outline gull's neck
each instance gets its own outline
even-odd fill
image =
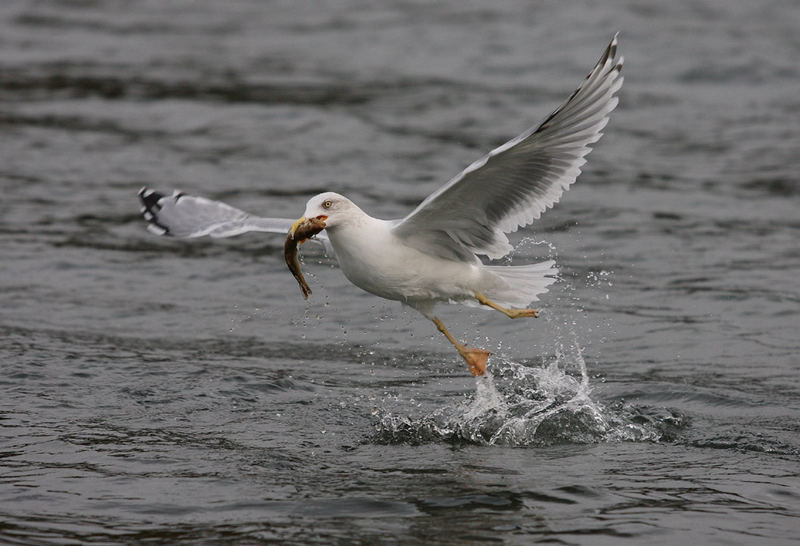
[[[328,228],[328,233],[333,236],[337,233],[359,232],[366,229],[373,229],[385,223],[385,221],[372,217],[357,206],[351,202],[346,214],[339,223]]]
[[[337,254],[341,258],[347,256],[354,257],[368,253],[378,251],[390,236],[391,222],[372,217],[353,204],[347,212],[346,219],[327,229],[329,238]]]

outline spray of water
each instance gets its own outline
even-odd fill
[[[421,443],[435,441],[512,446],[542,446],[573,443],[581,444],[608,441],[656,441],[666,438],[668,419],[673,426],[677,416],[673,414],[664,419],[649,417],[646,409],[622,404],[608,407],[592,398],[592,391],[581,348],[576,344],[567,351],[557,351],[554,360],[544,367],[533,367],[501,357],[494,361],[485,376],[477,379],[475,392],[459,403],[439,408],[419,417],[401,416],[388,412],[377,412],[377,440],[386,443]],[[567,373],[568,369],[576,369],[578,373]]]

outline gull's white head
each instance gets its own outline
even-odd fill
[[[307,203],[304,215],[305,219],[317,218],[324,220],[326,228],[334,228],[358,217],[361,210],[353,203],[348,199],[341,195],[333,192],[325,192],[312,197]]]

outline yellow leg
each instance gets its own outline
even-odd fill
[[[485,374],[488,358],[491,353],[486,350],[478,348],[470,348],[458,342],[450,333],[446,328],[442,321],[436,317],[433,317],[433,321],[437,327],[454,346],[462,357],[466,361],[473,376],[480,376]]]
[[[538,317],[538,311],[534,309],[509,309],[501,306],[493,302],[481,293],[476,293],[475,297],[480,303],[498,311],[513,319],[525,317]]]

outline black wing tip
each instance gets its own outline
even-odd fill
[[[610,60],[617,59],[619,31],[614,33],[614,34],[610,42],[597,64],[597,66],[603,66]],[[614,69],[618,71],[621,70],[622,62],[622,58],[621,56],[615,64]]]
[[[140,211],[142,215],[148,224],[148,230],[158,235],[169,236],[170,232],[167,226],[159,222],[158,213],[162,207],[160,202],[165,196],[158,192],[148,189],[146,186],[141,188],[137,195],[143,206]]]
[[[581,83],[562,105],[545,118],[538,127],[535,132],[547,127],[548,125],[564,107],[572,101],[574,97],[580,93],[588,81],[599,71],[607,71],[606,76],[615,72],[621,76],[621,72],[624,60],[621,54],[617,59],[617,49],[619,32],[616,32],[596,64]],[[616,60],[614,64],[609,70],[606,66],[610,60]]]
[[[165,195],[150,189],[146,187],[142,187],[138,193],[138,196],[142,204],[148,209],[156,209],[160,210],[161,206],[159,202]]]
[[[624,61],[624,56],[620,54],[617,58],[618,46],[618,38],[620,33],[618,30],[614,35],[611,42],[609,46],[612,50],[611,59],[616,59],[616,62],[613,68],[614,71],[620,73],[623,67]]]

